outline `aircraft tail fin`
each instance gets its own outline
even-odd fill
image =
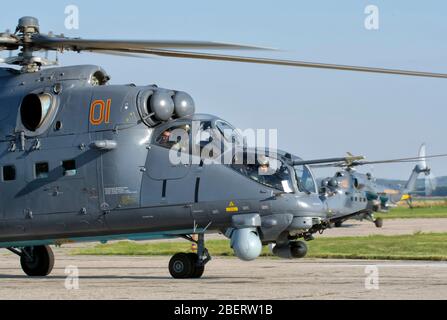
[[[420,158],[419,163],[415,166],[408,181],[405,186],[403,190],[403,194],[406,195],[415,191],[416,191],[416,183],[419,176],[422,172],[425,176],[424,180],[425,184],[425,191],[426,195],[430,195],[436,187],[436,179],[432,173],[427,163],[426,154],[426,147],[425,143],[420,146],[418,157]]]

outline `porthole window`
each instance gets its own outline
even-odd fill
[[[62,165],[64,172],[64,176],[75,176],[77,173],[76,164],[75,160],[66,160],[68,161],[63,161]]]
[[[48,178],[49,174],[49,164],[46,162],[42,162],[40,163],[36,163],[35,166],[35,178],[38,179],[44,179]]]
[[[11,166],[13,165],[9,166],[4,166],[2,172],[3,170],[3,181],[12,181],[16,180],[16,171],[15,166]]]

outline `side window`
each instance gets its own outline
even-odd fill
[[[213,134],[212,123],[209,121],[202,121],[201,123],[200,121],[200,126],[198,132],[193,133],[195,136],[193,140],[195,150],[199,150],[201,156],[202,154],[206,157],[213,158],[214,154],[213,150],[212,149],[211,144],[213,141]],[[204,153],[204,148],[208,148],[207,149]]]
[[[3,169],[3,181],[12,181],[16,180],[16,171],[15,166],[9,165],[11,166],[4,166]]]
[[[317,191],[315,181],[311,173],[311,172],[307,166],[296,166],[294,167],[295,171],[295,176],[298,183],[298,188],[300,191],[304,191],[312,193],[316,193]]]
[[[221,120],[217,120],[215,124],[218,129],[223,137],[225,138],[225,140],[233,144],[240,145],[242,144],[243,140],[242,138],[236,130],[236,129],[226,122]]]
[[[155,143],[160,146],[169,149],[176,147],[185,152],[189,152],[189,137],[191,129],[189,124],[183,124],[185,125],[180,125],[169,128],[165,130],[156,138]]]
[[[237,158],[235,157],[231,166],[237,172],[259,183],[278,190],[288,193],[293,193],[292,182],[289,170],[280,160],[264,156],[259,156],[255,164],[239,164]]]
[[[35,166],[35,178],[38,179],[43,179],[48,178],[49,174],[49,164],[46,162],[42,162],[40,163],[36,163]]]
[[[74,176],[77,174],[76,164],[75,160],[67,160],[62,162],[63,171],[63,175],[67,177]]]

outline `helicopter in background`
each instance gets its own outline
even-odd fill
[[[350,66],[203,53],[182,50],[213,49],[252,50],[259,48],[225,43],[186,41],[156,41],[88,40],[41,33],[38,21],[35,17],[22,17],[15,32],[0,33],[0,51],[21,50],[19,54],[0,61],[21,68],[0,68],[0,248],[5,248],[18,256],[23,271],[30,276],[47,276],[53,269],[54,256],[50,246],[76,242],[103,242],[120,239],[141,240],[181,238],[198,244],[197,254],[178,253],[171,258],[168,269],[173,278],[200,278],[211,258],[205,245],[205,234],[210,233],[223,233],[229,238],[236,256],[245,261],[256,259],[261,253],[263,245],[275,244],[275,254],[280,257],[301,258],[308,250],[301,239],[311,240],[313,234],[328,228],[330,224],[363,213],[365,208],[357,206],[329,217],[325,197],[308,189],[315,182],[309,164],[330,163],[327,159],[306,161],[282,152],[265,153],[240,147],[236,133],[225,136],[224,131],[236,132],[229,122],[212,115],[196,114],[194,100],[187,92],[155,86],[109,85],[110,76],[101,67],[89,65],[48,68],[56,63],[35,55],[39,51],[98,52],[112,54],[145,54],[157,56],[317,68],[439,78],[447,78],[447,74]],[[230,154],[230,163],[209,163],[201,151],[209,148],[224,156]],[[186,162],[172,163],[171,154],[187,158]],[[235,146],[241,151],[239,158],[232,154]],[[307,188],[301,181],[304,175],[309,178]],[[351,156],[336,161],[353,162]],[[205,131],[210,132],[207,139],[200,138]],[[243,161],[252,157],[254,162]],[[195,241],[191,235],[199,235]]]
[[[409,158],[378,161],[362,161],[358,160],[311,166],[312,168],[333,167],[342,168],[342,170],[336,172],[334,176],[326,178],[321,181],[320,194],[326,197],[329,210],[335,213],[342,213],[346,209],[349,211],[356,203],[365,208],[365,212],[350,218],[360,220],[364,219],[372,222],[380,229],[383,225],[383,218],[375,218],[375,213],[387,213],[391,207],[395,207],[399,201],[407,201],[411,198],[411,194],[416,192],[416,184],[418,177],[422,174],[424,175],[426,194],[430,194],[436,187],[436,180],[427,164],[426,146],[424,143],[420,148],[417,158]],[[362,174],[356,171],[356,167],[367,165],[380,164],[407,163],[410,162],[417,162],[406,184],[401,189],[394,189],[378,183],[371,173]],[[335,227],[341,227],[343,222],[349,219],[341,219],[335,223]],[[429,158],[443,157],[444,155],[436,155]]]

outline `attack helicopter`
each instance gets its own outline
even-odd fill
[[[235,131],[229,122],[212,115],[196,114],[193,98],[186,92],[149,85],[109,85],[110,76],[101,67],[90,65],[44,68],[56,63],[34,54],[40,51],[96,52],[114,54],[145,54],[154,56],[265,64],[428,77],[447,78],[446,74],[281,60],[188,51],[201,49],[252,50],[257,47],[212,42],[178,41],[89,40],[41,33],[38,20],[33,17],[21,17],[14,33],[0,33],[0,50],[21,51],[17,56],[6,58],[0,62],[17,67],[0,68],[0,225],[0,246],[19,256],[22,269],[29,276],[47,276],[53,270],[54,256],[50,246],[78,242],[108,241],[120,239],[141,240],[180,238],[196,243],[198,248],[197,254],[178,253],[169,261],[169,272],[175,278],[200,278],[211,258],[205,245],[205,233],[223,233],[230,239],[232,249],[241,260],[250,261],[260,256],[263,245],[275,244],[274,253],[280,257],[297,258],[306,255],[306,245],[298,239],[311,240],[313,234],[327,228],[329,224],[361,213],[365,210],[356,208],[337,216],[328,217],[327,204],[318,193],[304,188],[298,178],[305,174],[309,185],[316,184],[309,165],[316,162],[302,160],[285,152],[262,152],[241,147],[237,133],[226,137],[222,131]],[[222,164],[209,163],[192,150],[206,150],[210,146],[224,155],[238,151],[238,156],[230,156],[230,163]],[[186,156],[188,162],[172,163],[171,155]],[[206,139],[200,138],[202,131],[211,132]],[[253,162],[239,161],[253,157]],[[338,161],[352,161],[349,157]]]
[[[416,192],[416,183],[419,176],[424,173],[426,192],[428,195],[435,187],[435,180],[427,164],[426,147],[424,143],[420,148],[417,158],[408,158],[377,161],[363,161],[359,158],[352,161],[345,161],[312,166],[313,169],[331,167],[342,168],[333,177],[329,177],[322,180],[319,192],[322,196],[326,197],[328,206],[331,212],[338,213],[342,213],[346,210],[351,211],[357,204],[366,211],[350,218],[352,219],[362,220],[364,219],[373,222],[377,228],[383,227],[383,218],[375,218],[375,213],[384,213],[388,212],[390,208],[396,206],[398,202],[408,200],[411,194]],[[371,173],[364,174],[357,172],[356,168],[360,166],[382,164],[407,163],[410,162],[417,162],[411,173],[410,177],[404,186],[400,189],[394,189],[378,183]],[[348,218],[339,220],[335,223],[335,227],[340,227]],[[434,158],[445,157],[445,155],[435,155],[428,158]]]

